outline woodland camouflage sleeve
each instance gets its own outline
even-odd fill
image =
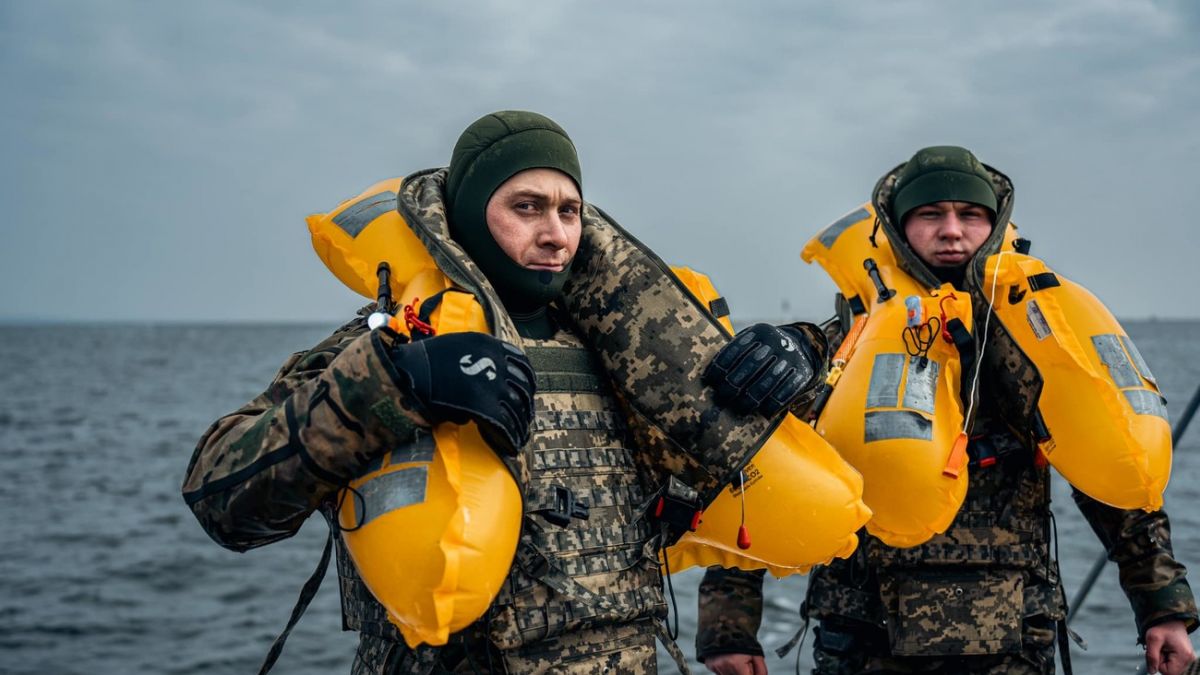
[[[1157,624],[1172,620],[1182,620],[1190,633],[1198,626],[1197,606],[1186,578],[1186,568],[1173,557],[1168,517],[1164,510],[1151,513],[1136,510],[1121,510],[1103,504],[1074,489],[1073,498],[1106,549],[1109,559],[1118,564],[1120,585],[1131,602],[1138,630],[1139,640],[1143,640],[1147,629]]]
[[[708,569],[699,587],[699,612],[696,642],[697,658],[702,662],[708,657],[726,654],[740,654],[763,655],[763,651],[757,637],[762,615],[763,599],[762,591],[764,571],[745,571],[735,568],[727,569],[713,566]]]
[[[413,430],[424,421],[405,404],[395,381],[395,371],[385,352],[391,338],[379,331],[367,332],[363,318],[348,324],[310,351],[290,357],[266,391],[236,411],[217,420],[202,437],[192,457],[182,489],[184,499],[208,534],[221,545],[239,552],[291,536],[318,505],[363,468],[377,452],[412,438]]]

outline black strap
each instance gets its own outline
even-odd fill
[[[1069,629],[1066,624],[1066,620],[1063,619],[1056,622],[1057,632],[1057,639],[1060,656],[1060,660],[1063,668],[1063,675],[1073,675],[1070,654],[1070,641],[1068,633]]]
[[[855,316],[866,313],[867,309],[862,299],[858,294],[846,300],[849,306],[852,314]]]
[[[974,339],[965,325],[959,318],[952,318],[947,321],[945,328],[952,340],[959,354],[963,373],[970,372],[974,366],[976,357],[974,346]]]
[[[429,323],[431,318],[432,314],[440,304],[445,293],[451,289],[447,288],[432,295],[423,302],[418,313],[418,318],[425,323]]]
[[[272,644],[264,661],[259,671],[259,675],[266,675],[273,667],[281,653],[292,630],[305,612],[319,588],[327,571],[331,556],[333,544],[333,531],[331,527],[320,561],[316,569],[302,588],[289,620],[285,628]]]
[[[730,311],[728,303],[724,297],[718,297],[708,303],[710,312],[715,318],[721,318],[729,315]]]
[[[1058,287],[1062,284],[1053,272],[1045,272],[1029,276],[1027,279],[1030,289],[1035,292],[1049,288]]]

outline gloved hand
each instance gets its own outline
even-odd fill
[[[513,455],[528,441],[530,424],[533,418],[534,372],[527,358],[513,345],[483,333],[466,332],[445,334],[394,346],[389,354],[401,377],[409,380],[406,388],[423,408],[420,412],[433,424],[444,422],[463,424],[472,419],[480,425],[481,434],[494,449],[503,454]]]
[[[740,413],[747,413],[756,410],[769,417],[786,408],[810,386],[818,369],[817,352],[802,331],[788,326],[778,327],[759,322],[743,330],[714,357],[703,374],[703,381],[716,389],[716,402]]]

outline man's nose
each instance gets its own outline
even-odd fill
[[[962,237],[964,233],[964,225],[957,213],[951,212],[946,215],[940,229],[942,238],[954,239],[958,239]]]
[[[556,211],[551,211],[540,228],[539,237],[539,243],[544,246],[553,247],[556,249],[566,248],[568,241],[566,227],[560,214]]]

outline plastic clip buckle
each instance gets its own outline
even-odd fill
[[[655,518],[668,525],[677,532],[695,531],[700,523],[703,514],[697,492],[673,477],[672,476],[661,492],[656,502],[653,514]]]
[[[566,527],[572,518],[577,518],[585,520],[589,518],[589,506],[586,502],[576,499],[573,493],[570,489],[560,486],[553,486],[554,492],[554,507],[539,513],[549,522],[560,527]]]

